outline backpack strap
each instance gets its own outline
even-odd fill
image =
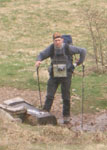
[[[69,44],[66,43],[65,46],[65,53],[69,58],[71,61],[72,64],[73,62],[73,56],[70,54],[69,49]]]
[[[64,55],[66,55],[67,56],[71,63],[69,67],[69,71],[73,71],[72,72],[74,71],[73,62],[73,55],[70,54],[69,49],[69,44],[65,43],[64,48]],[[51,44],[50,48],[51,52],[51,55],[50,56],[52,60],[54,56],[54,44]],[[52,73],[52,68],[51,66],[51,69],[48,70],[51,70],[51,71],[49,71],[51,75]],[[52,65],[52,61],[51,64]]]
[[[65,53],[68,57],[69,55],[69,44],[66,44],[65,42],[65,48],[64,46],[65,52]],[[51,44],[50,48],[51,50],[51,58],[53,58],[54,54],[54,44]]]
[[[51,53],[50,57],[53,58],[54,54],[54,44],[51,44],[50,49],[51,49]]]
[[[69,55],[69,44],[65,43],[65,48],[64,46],[65,50],[65,53],[68,57]]]

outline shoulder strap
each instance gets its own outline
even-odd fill
[[[54,55],[54,44],[51,44],[50,48],[51,50],[51,57],[55,56]]]
[[[70,55],[69,48],[69,44],[66,43],[65,46],[65,54],[68,56],[72,63],[73,63],[73,57],[74,56]]]
[[[65,54],[69,56],[69,44],[65,43]]]
[[[65,54],[69,56],[69,44],[65,44]],[[54,55],[54,44],[51,44],[50,48],[51,50],[51,57],[55,56]]]

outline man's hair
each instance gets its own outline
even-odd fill
[[[62,36],[59,32],[55,32],[53,35],[53,40],[57,38],[62,38]]]

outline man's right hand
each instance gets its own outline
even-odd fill
[[[39,65],[40,67],[41,61],[36,61],[35,65],[38,69]]]

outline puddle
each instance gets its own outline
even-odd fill
[[[72,120],[71,122],[72,126],[72,130],[77,131],[84,131],[88,132],[87,131],[91,132],[102,131],[102,132],[107,131],[107,112],[103,112],[105,113],[102,113],[94,115],[84,115],[83,119],[83,123],[82,121],[82,117],[80,115],[78,116],[72,116]]]

